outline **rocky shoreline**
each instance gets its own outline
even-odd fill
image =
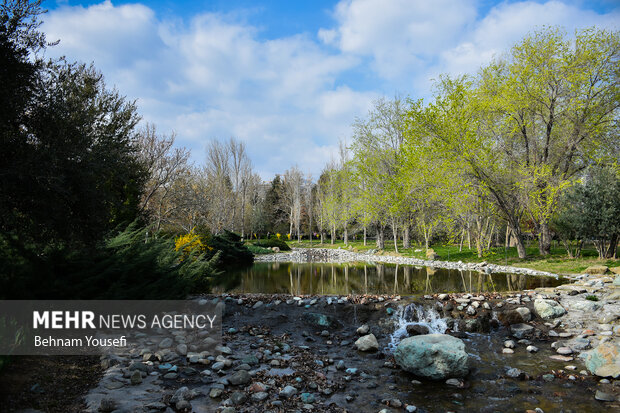
[[[293,248],[291,252],[282,252],[255,256],[255,262],[284,262],[301,263],[310,262],[333,263],[344,263],[363,262],[372,264],[377,263],[382,263],[451,269],[467,271],[480,271],[488,274],[497,273],[509,273],[536,276],[547,276],[558,278],[558,274],[524,268],[491,264],[485,262],[477,263],[469,263],[435,260],[424,260],[415,258],[390,255],[377,255],[374,251],[364,252],[358,252],[342,249],[312,248]]]
[[[181,336],[174,343],[151,342],[148,348],[135,349],[129,353],[101,359],[106,371],[101,383],[84,397],[90,412],[317,412],[363,412],[508,411],[603,411],[620,407],[620,278],[606,275],[582,275],[576,282],[553,288],[506,294],[435,294],[416,299],[397,296],[341,296],[225,295],[203,297],[225,304],[223,342],[218,354],[195,354]],[[458,339],[469,358],[466,367],[459,358],[450,369],[430,380],[412,366],[405,369],[406,352],[395,358],[392,344],[400,345],[407,340],[430,341],[434,347],[437,343],[433,336],[447,336],[453,346]],[[426,335],[442,319],[444,334]],[[405,337],[396,337],[396,331],[406,331]]]

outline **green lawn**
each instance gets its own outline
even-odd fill
[[[494,248],[483,258],[478,258],[475,249],[469,250],[465,245],[459,253],[459,247],[451,245],[431,245],[436,253],[440,255],[440,260],[451,261],[476,262],[486,261],[490,263],[529,268],[561,274],[578,274],[591,265],[602,264],[611,267],[620,266],[620,260],[598,260],[598,254],[594,248],[589,248],[582,251],[582,257],[578,259],[568,259],[565,249],[554,245],[551,256],[543,257],[538,254],[538,247],[535,242],[526,247],[528,258],[519,260],[516,248],[510,248],[506,250],[502,247]],[[328,242],[321,245],[319,241],[312,241],[305,240],[300,243],[293,241],[287,241],[291,247],[320,248],[349,248],[340,240],[333,245]],[[425,259],[425,251],[423,246],[414,246],[405,250],[399,243],[399,253],[403,256]],[[364,246],[362,241],[352,241],[348,243],[356,251],[363,251],[375,249],[374,241]],[[393,241],[386,241],[384,253],[394,253]]]

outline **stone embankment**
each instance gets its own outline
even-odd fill
[[[485,262],[479,263],[469,263],[434,260],[428,260],[392,255],[377,255],[374,250],[366,252],[356,252],[348,250],[340,249],[306,248],[293,248],[292,252],[268,254],[255,256],[255,262],[285,262],[302,263],[309,262],[342,263],[356,262],[379,263],[397,264],[471,271],[481,271],[489,274],[494,273],[505,273],[520,274],[536,276],[548,276],[557,277],[559,275],[547,272],[524,268],[491,264]]]

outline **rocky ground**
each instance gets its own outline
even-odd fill
[[[574,283],[550,289],[504,294],[441,294],[413,298],[396,296],[302,297],[267,295],[220,295],[201,298],[225,303],[223,342],[216,354],[198,353],[181,334],[174,334],[175,340],[153,341],[128,353],[102,358],[103,379],[83,398],[88,412],[405,412],[510,412],[567,412],[612,411],[620,407],[620,278],[607,275],[583,275]],[[422,346],[429,346],[433,351],[412,355]],[[421,344],[406,348],[414,340]],[[445,329],[444,334],[436,335],[437,329]],[[395,332],[406,332],[400,338]]]

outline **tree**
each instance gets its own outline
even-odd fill
[[[618,152],[617,127],[618,108],[620,108],[618,70],[620,54],[620,34],[592,28],[577,32],[573,41],[555,27],[533,33],[514,47],[506,57],[493,62],[482,71],[480,77],[479,98],[487,104],[486,111],[491,115],[482,132],[494,136],[493,143],[506,169],[516,171],[518,188],[521,195],[521,203],[534,223],[539,236],[540,253],[547,255],[550,250],[551,234],[549,224],[561,195],[572,179],[601,156]]]
[[[568,230],[575,235],[577,239],[589,239],[593,240],[600,258],[617,258],[617,249],[620,232],[620,181],[620,171],[616,168],[600,166],[590,167],[583,181],[573,186],[566,195],[564,207],[561,212],[559,221],[564,225],[564,231]]]
[[[299,243],[301,240],[301,223],[302,195],[304,183],[303,175],[297,166],[295,166],[285,171],[283,179],[284,196],[283,198],[285,209],[288,215],[289,223],[289,233],[292,238],[294,229],[296,232]]]
[[[137,133],[137,145],[139,149],[139,158],[142,164],[146,167],[148,176],[140,202],[140,210],[148,213],[155,223],[154,231],[159,231],[163,222],[168,220],[170,211],[166,206],[171,206],[169,200],[174,182],[187,173],[189,167],[187,163],[190,153],[186,148],[174,148],[175,134],[168,136],[159,136],[154,125],[148,124]]]

